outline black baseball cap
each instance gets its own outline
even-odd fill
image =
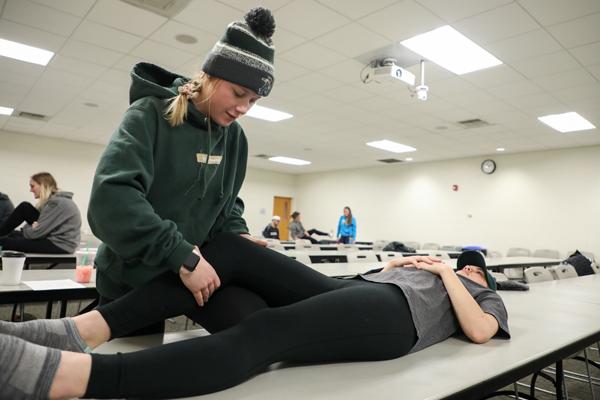
[[[488,270],[486,266],[485,259],[482,253],[478,251],[470,250],[461,253],[457,260],[456,270],[460,270],[469,265],[481,268],[484,272],[484,275],[489,288],[496,291],[497,287],[496,282],[494,278]]]

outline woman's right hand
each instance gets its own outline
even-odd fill
[[[198,247],[194,247],[193,251],[201,257],[194,271],[189,271],[182,266],[179,272],[180,278],[184,284],[193,295],[199,306],[203,306],[212,294],[220,285],[220,280],[216,272],[210,263],[202,256]]]
[[[425,263],[430,265],[432,264],[441,262],[441,260],[437,258],[428,256],[410,256],[406,257],[401,257],[390,260],[384,267],[381,272],[386,272],[391,270],[394,268],[408,266],[418,267],[419,263]]]

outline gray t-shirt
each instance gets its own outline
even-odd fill
[[[402,267],[386,272],[378,272],[360,275],[363,279],[374,282],[395,284],[402,290],[408,302],[417,334],[418,340],[410,352],[412,353],[439,342],[460,331],[460,326],[453,310],[451,302],[445,287],[440,277],[432,273],[412,267]],[[485,313],[491,314],[498,321],[499,327],[496,337],[510,338],[507,320],[507,312],[503,302],[499,295],[493,291],[459,275],[460,280]]]

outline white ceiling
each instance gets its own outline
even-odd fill
[[[0,37],[55,51],[56,55],[46,68],[0,57],[0,105],[49,116],[47,122],[15,117],[0,117],[0,129],[101,144],[106,144],[127,106],[129,70],[138,61],[150,61],[188,76],[201,67],[204,56],[232,20],[241,19],[248,8],[260,4],[273,9],[276,20],[276,84],[271,95],[260,104],[295,114],[294,118],[276,124],[245,117],[241,121],[250,142],[250,166],[284,172],[299,173],[380,165],[377,159],[413,157],[415,162],[493,154],[498,146],[510,153],[600,144],[599,129],[563,135],[538,122],[537,116],[574,110],[600,127],[600,0],[368,0],[194,0],[172,20],[115,0],[0,0]],[[360,56],[448,23],[503,61],[504,65],[459,76],[428,62],[426,72],[430,98],[426,103],[414,99],[403,84],[364,84],[358,79],[363,66]],[[389,139],[418,148],[416,153],[397,155],[365,146],[365,141]],[[313,161],[307,168],[286,166],[255,158],[255,154],[282,155]],[[491,125],[474,129],[459,128],[456,121],[480,117]],[[191,46],[177,42],[174,36],[183,33],[195,36],[199,41]],[[417,66],[408,68],[417,74]]]

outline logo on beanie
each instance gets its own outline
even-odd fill
[[[272,78],[270,77],[261,77],[263,84],[257,91],[257,95],[264,96],[268,95],[271,89],[272,85]]]

